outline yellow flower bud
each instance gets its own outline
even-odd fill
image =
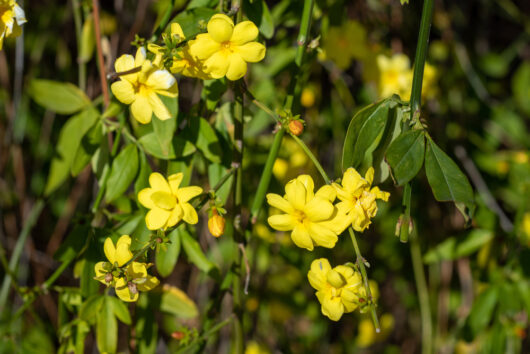
[[[225,219],[215,211],[214,210],[214,214],[208,221],[208,228],[211,234],[216,237],[220,237],[224,233],[225,227]]]
[[[303,132],[304,128],[304,126],[302,122],[298,120],[291,120],[288,125],[290,133],[296,136],[298,136]]]
[[[335,270],[331,269],[333,270],[328,271],[327,276],[327,280],[329,284],[336,288],[340,288],[346,284],[346,280],[344,278],[340,273]]]

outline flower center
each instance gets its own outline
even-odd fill
[[[304,212],[299,210],[295,210],[294,214],[293,215],[296,220],[300,223],[304,223],[303,222],[306,218],[306,216]]]
[[[230,41],[226,41],[222,43],[221,44],[221,48],[223,51],[227,51],[232,52],[231,44]]]
[[[162,209],[169,210],[173,209],[176,206],[177,202],[177,198],[171,194],[161,191],[157,191],[152,194],[151,197],[152,200],[156,206]]]

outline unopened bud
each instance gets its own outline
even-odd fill
[[[211,234],[216,237],[219,237],[224,234],[225,226],[225,221],[224,217],[214,212],[214,214],[208,221],[208,228]]]
[[[298,136],[303,132],[304,128],[304,127],[303,123],[299,120],[291,120],[288,125],[290,133],[296,136]]]
[[[113,277],[111,273],[107,273],[105,276],[105,282],[108,284],[112,282],[113,278]]]
[[[180,331],[176,331],[171,334],[172,338],[177,339],[175,340],[180,340],[184,338],[185,336],[184,332]]]

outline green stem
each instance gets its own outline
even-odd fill
[[[171,16],[176,0],[171,0],[170,4],[168,4],[168,7],[163,17],[160,22],[160,23],[155,32],[153,35],[156,38],[158,38],[164,30]]]
[[[273,167],[279,151],[285,133],[285,129],[281,128],[275,135],[273,143],[266,162],[262,176],[259,183],[251,209],[251,218],[253,225],[256,221],[265,197],[270,181]]]
[[[78,63],[79,67],[78,78],[78,84],[81,90],[84,91],[86,90],[86,63],[84,60],[80,60],[79,56],[82,40],[82,23],[81,8],[79,0],[72,0],[72,4],[76,36],[78,51]]]
[[[422,332],[422,354],[428,354],[432,353],[432,333],[433,335],[429,297],[425,275],[423,267],[421,251],[417,236],[414,232],[410,238],[410,248],[413,268],[414,276],[417,288],[420,305]]]
[[[367,297],[370,302],[370,309],[371,315],[376,332],[379,333],[380,331],[380,327],[377,315],[375,308],[375,303],[372,298],[371,290],[369,285],[369,281],[366,270],[364,262],[365,260],[360,251],[353,228],[350,226],[348,229],[350,236],[354,249],[356,256],[356,262],[360,270],[364,284],[365,289]]]
[[[40,198],[34,205],[30,212],[28,217],[18,238],[14,249],[13,254],[10,260],[9,265],[10,272],[16,274],[16,268],[19,263],[20,258],[27,239],[29,235],[32,228],[36,222],[44,206],[44,201]],[[0,312],[4,312],[11,282],[11,278],[9,274],[6,274],[4,278],[0,292]]]
[[[414,64],[412,88],[410,101],[411,103],[411,111],[413,122],[411,123],[415,123],[414,119],[418,118],[421,104],[421,97],[423,77],[425,64],[427,53],[429,36],[431,23],[434,7],[434,0],[424,0],[419,35]],[[410,124],[405,124],[403,129],[408,130]]]
[[[141,255],[155,244],[157,243],[157,238],[155,238],[152,240],[145,246],[134,254],[132,258],[122,266],[119,268],[123,268],[124,269],[130,264],[140,257]]]
[[[318,160],[307,146],[301,139],[296,136],[291,134],[291,136],[299,145],[304,151],[309,158],[310,158],[317,169],[325,181],[326,185],[331,183],[331,179],[330,179],[321,165]]]

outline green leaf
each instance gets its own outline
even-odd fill
[[[99,294],[95,294],[87,299],[82,305],[79,311],[79,318],[93,325],[96,321],[97,314],[100,312],[102,306],[105,299],[105,296]]]
[[[403,116],[403,111],[401,107],[395,107],[388,113],[390,115],[381,138],[381,140],[372,154],[372,161],[366,159],[362,162],[366,166],[374,166],[374,180],[373,184],[379,184],[385,181],[390,175],[390,169],[389,165],[385,159],[386,152],[391,143],[401,134],[401,124]]]
[[[75,225],[73,229],[63,241],[58,249],[54,255],[54,259],[63,262],[68,262],[74,259],[79,253],[85,245],[87,240],[90,229],[90,226],[86,225]]]
[[[89,106],[91,102],[84,92],[82,91],[76,86],[70,83],[66,83],[41,79],[33,79],[30,83],[28,91],[30,96],[40,105],[47,109],[66,115],[75,113]]]
[[[181,26],[184,33],[187,38],[190,38],[203,31],[203,30],[200,26],[201,23],[207,23],[212,16],[218,12],[213,9],[205,7],[198,7],[196,8],[179,13],[171,22],[178,22]]]
[[[208,178],[210,186],[216,186],[219,181],[228,173],[228,169],[219,164],[212,164],[214,163],[208,165]],[[231,189],[232,184],[233,176],[230,176],[224,185],[214,194],[221,199],[222,204],[225,204],[229,196]]]
[[[180,226],[172,231],[168,236],[170,243],[164,245],[166,249],[160,248],[159,249],[156,255],[156,267],[159,274],[163,277],[167,277],[172,273],[175,266],[178,260],[179,255],[180,251],[180,234],[184,228],[184,226]]]
[[[455,162],[437,146],[431,138],[427,135],[427,146],[425,158],[425,167],[427,178],[436,200],[441,201],[453,201],[462,213],[467,221],[471,218],[475,208],[473,191],[467,178],[462,172]],[[462,207],[463,204],[467,209],[465,212]]]
[[[208,160],[214,163],[220,163],[221,161],[222,151],[220,143],[215,131],[208,122],[203,118],[190,118],[190,125],[183,132],[183,134],[187,140],[191,141],[204,155]]]
[[[138,194],[140,190],[149,186],[148,178],[152,172],[152,170],[150,166],[144,153],[141,151],[139,155],[139,161],[140,169],[138,175],[134,184],[134,188],[135,194]]]
[[[496,287],[491,287],[486,290],[480,294],[474,303],[472,308],[468,319],[468,323],[474,335],[477,335],[481,333],[491,321],[495,307],[497,303],[498,297],[498,292]]]
[[[118,319],[122,322],[128,325],[132,324],[132,320],[128,309],[125,303],[115,297],[107,297],[107,300],[110,301],[110,305],[112,306],[113,312]]]
[[[183,291],[176,287],[172,286],[163,286],[162,291],[160,305],[160,310],[173,315],[179,318],[186,319],[194,318],[198,316],[198,310],[196,305]]]
[[[112,301],[109,296],[105,296],[100,312],[97,315],[96,331],[97,345],[100,352],[115,353],[117,348],[118,324],[113,310]]]
[[[493,239],[494,235],[492,231],[481,229],[474,229],[464,237],[452,237],[448,238],[426,253],[424,257],[424,262],[427,264],[437,263],[444,260],[453,260],[468,256],[479,250],[484,245]]]
[[[342,167],[344,171],[350,167],[358,168],[363,161],[367,150],[376,143],[378,138],[383,132],[387,121],[389,117],[389,109],[396,105],[392,99],[386,99],[368,106],[356,113],[350,122],[346,135],[343,148],[342,161]]]
[[[105,195],[105,199],[107,202],[111,202],[126,192],[127,189],[136,176],[138,169],[138,152],[136,146],[132,144],[130,144],[123,149],[112,163],[111,171],[107,182],[107,186]]]
[[[101,143],[103,136],[103,130],[102,123],[99,119],[92,127],[83,137],[80,144],[77,149],[71,168],[71,174],[76,177],[89,163],[99,147]]]
[[[260,32],[265,38],[270,39],[274,34],[274,21],[271,15],[269,8],[264,0],[260,1],[254,1],[244,0],[243,3],[243,8],[244,12],[252,22],[258,26]]]
[[[410,130],[400,135],[389,147],[386,153],[386,159],[391,167],[393,172],[393,175],[398,185],[402,186],[416,176],[423,164],[425,152],[425,135],[423,131],[419,130]]]
[[[78,147],[81,143],[82,138],[85,134],[94,124],[99,117],[99,113],[93,109],[88,109],[72,117],[66,122],[61,130],[57,144],[57,154],[52,160],[48,178],[44,193],[46,197],[64,183],[68,176]]]
[[[140,296],[136,306],[135,315],[135,329],[137,345],[137,353],[142,354],[155,354],[158,340],[158,325],[155,316],[156,310],[155,312],[151,306],[157,299],[153,296]]]
[[[174,135],[177,128],[178,100],[178,98],[172,98],[160,95],[158,95],[171,114],[171,118],[166,120],[161,120],[157,118],[153,119],[152,122],[154,132],[159,142],[161,151],[164,156],[168,156],[172,147],[172,139]]]
[[[185,230],[180,234],[180,235],[183,248],[190,262],[196,265],[202,271],[207,273],[216,268],[216,266],[213,262],[209,260],[203,252],[198,242]]]
[[[179,137],[174,137],[171,144],[168,154],[164,154],[161,148],[157,137],[155,133],[149,133],[143,136],[139,140],[139,142],[144,148],[147,152],[155,157],[168,160],[183,156],[187,156],[191,154],[197,150],[194,145],[190,142]]]
[[[513,92],[516,102],[521,110],[526,114],[530,114],[530,61],[524,61],[519,67],[513,76],[512,81],[512,88]]]

